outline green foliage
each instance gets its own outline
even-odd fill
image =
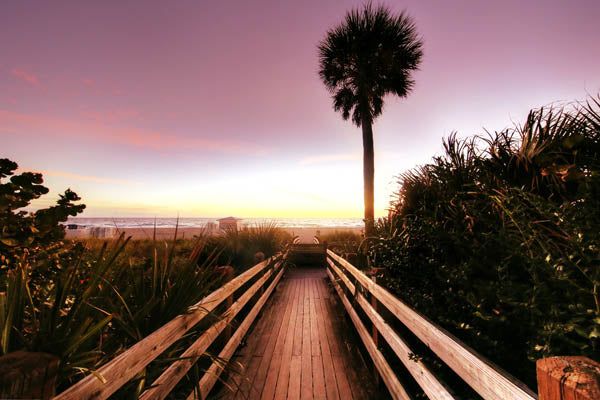
[[[15,176],[14,171],[19,167],[16,163],[6,159],[0,159],[0,182],[9,176],[9,182],[0,183],[0,267],[3,271],[17,267],[24,256],[30,261],[38,257],[48,258],[57,254],[60,242],[64,237],[64,227],[59,223],[67,221],[68,216],[75,216],[85,210],[85,205],[79,205],[72,203],[81,199],[68,188],[59,198],[56,205],[31,213],[21,210],[32,201],[48,193],[48,189],[43,185],[42,175],[38,173],[24,172]]]
[[[352,120],[358,127],[365,123],[371,124],[376,117],[380,115],[383,109],[383,99],[385,95],[392,94],[405,98],[415,84],[410,74],[419,67],[422,56],[422,43],[417,36],[415,25],[410,17],[404,13],[395,16],[388,8],[382,6],[374,7],[368,2],[364,7],[353,9],[346,14],[345,21],[327,32],[326,38],[319,44],[319,76],[332,94],[335,111],[341,111],[344,119],[349,119],[352,115]]]
[[[72,191],[66,191],[55,206],[30,213],[18,210],[49,191],[42,185],[42,178],[40,174],[23,173],[0,185],[1,207],[0,213],[2,270],[0,276],[0,347],[3,354],[18,350],[38,351],[57,355],[61,359],[57,391],[61,391],[86,374],[95,372],[97,368],[175,317],[183,313],[221,284],[222,279],[213,268],[219,253],[218,249],[205,250],[206,238],[201,237],[194,241],[173,240],[168,242],[148,241],[131,242],[123,236],[111,241],[63,242],[64,230],[59,223],[82,211],[85,206],[72,204],[79,199]],[[118,393],[117,397],[130,397],[138,394],[165,369],[166,361],[179,356],[210,320],[202,322],[164,353]],[[7,178],[18,166],[9,160],[0,160],[0,178]]]
[[[458,336],[468,344],[535,388],[535,360],[552,355],[583,355],[599,360],[600,312],[600,257],[598,228],[600,221],[600,102],[592,97],[588,102],[569,109],[532,110],[523,126],[493,134],[460,141],[453,135],[444,142],[445,154],[429,164],[400,175],[400,187],[389,218],[379,221],[378,238],[370,242],[370,258],[374,266],[386,268],[382,282],[406,302]]]

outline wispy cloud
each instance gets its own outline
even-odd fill
[[[33,74],[23,69],[15,68],[14,69],[10,71],[13,76],[17,78],[25,81],[32,85],[37,87],[41,87],[41,85],[38,78]]]
[[[98,111],[92,111],[84,110],[80,111],[80,115],[88,119],[100,122],[114,122],[137,119],[141,118],[141,114],[138,110],[132,109],[126,109],[118,108],[118,109]]]
[[[341,153],[339,154],[328,154],[308,157],[301,160],[300,164],[304,165],[321,163],[339,161],[351,161],[360,160],[360,154]]]
[[[97,141],[121,144],[160,151],[171,150],[201,151],[223,153],[246,154],[260,156],[272,152],[275,148],[244,141],[194,137],[185,137],[154,130],[129,126],[118,126],[108,125],[100,121],[79,121],[65,119],[38,114],[32,114],[18,113],[6,110],[0,110],[0,132],[9,133],[15,135],[27,135],[44,133],[46,135],[61,137],[70,137],[78,139],[86,138]]]
[[[134,181],[117,179],[82,175],[65,172],[58,171],[40,170],[23,170],[19,169],[18,171],[23,172],[32,172],[39,173],[45,176],[53,176],[79,180],[91,182],[108,183],[115,183],[125,185],[142,185],[143,182]]]
[[[278,187],[273,187],[272,189],[279,192],[292,195],[298,197],[300,197],[318,201],[327,203],[331,203],[332,202],[328,200],[319,196],[304,192],[294,191],[291,190]]]

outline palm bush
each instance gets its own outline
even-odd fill
[[[535,359],[553,355],[585,355],[599,360],[600,314],[600,258],[598,225],[600,221],[600,101],[594,97],[585,103],[567,107],[533,110],[523,125],[482,137],[459,140],[453,135],[444,142],[445,153],[428,164],[401,175],[395,201],[391,205],[391,216],[378,223],[378,238],[370,243],[371,264],[385,268],[382,282],[410,305],[436,321],[473,347],[530,385],[535,386]]]

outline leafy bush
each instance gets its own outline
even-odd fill
[[[600,314],[600,252],[599,248],[600,202],[600,101],[591,97],[586,103],[567,108],[531,111],[523,126],[482,137],[459,140],[453,135],[444,142],[445,154],[433,159],[432,163],[402,174],[399,179],[400,187],[388,218],[379,221],[377,239],[370,241],[369,254],[372,265],[385,268],[382,282],[400,298],[530,385],[535,388],[535,360],[552,355],[583,355],[599,360]]]

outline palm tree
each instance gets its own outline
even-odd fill
[[[347,13],[344,22],[328,31],[325,39],[318,44],[320,66],[319,74],[325,85],[332,94],[334,110],[342,112],[342,116],[346,121],[352,114],[352,120],[355,125],[362,128],[365,218],[366,234],[372,233],[374,223],[374,155],[372,125],[374,121],[382,112],[384,95],[391,93],[405,98],[414,86],[414,81],[411,77],[412,71],[417,70],[422,57],[422,42],[417,36],[415,25],[410,17],[403,12],[394,16],[389,9],[383,6],[374,7],[368,2],[362,9],[355,8]]]

